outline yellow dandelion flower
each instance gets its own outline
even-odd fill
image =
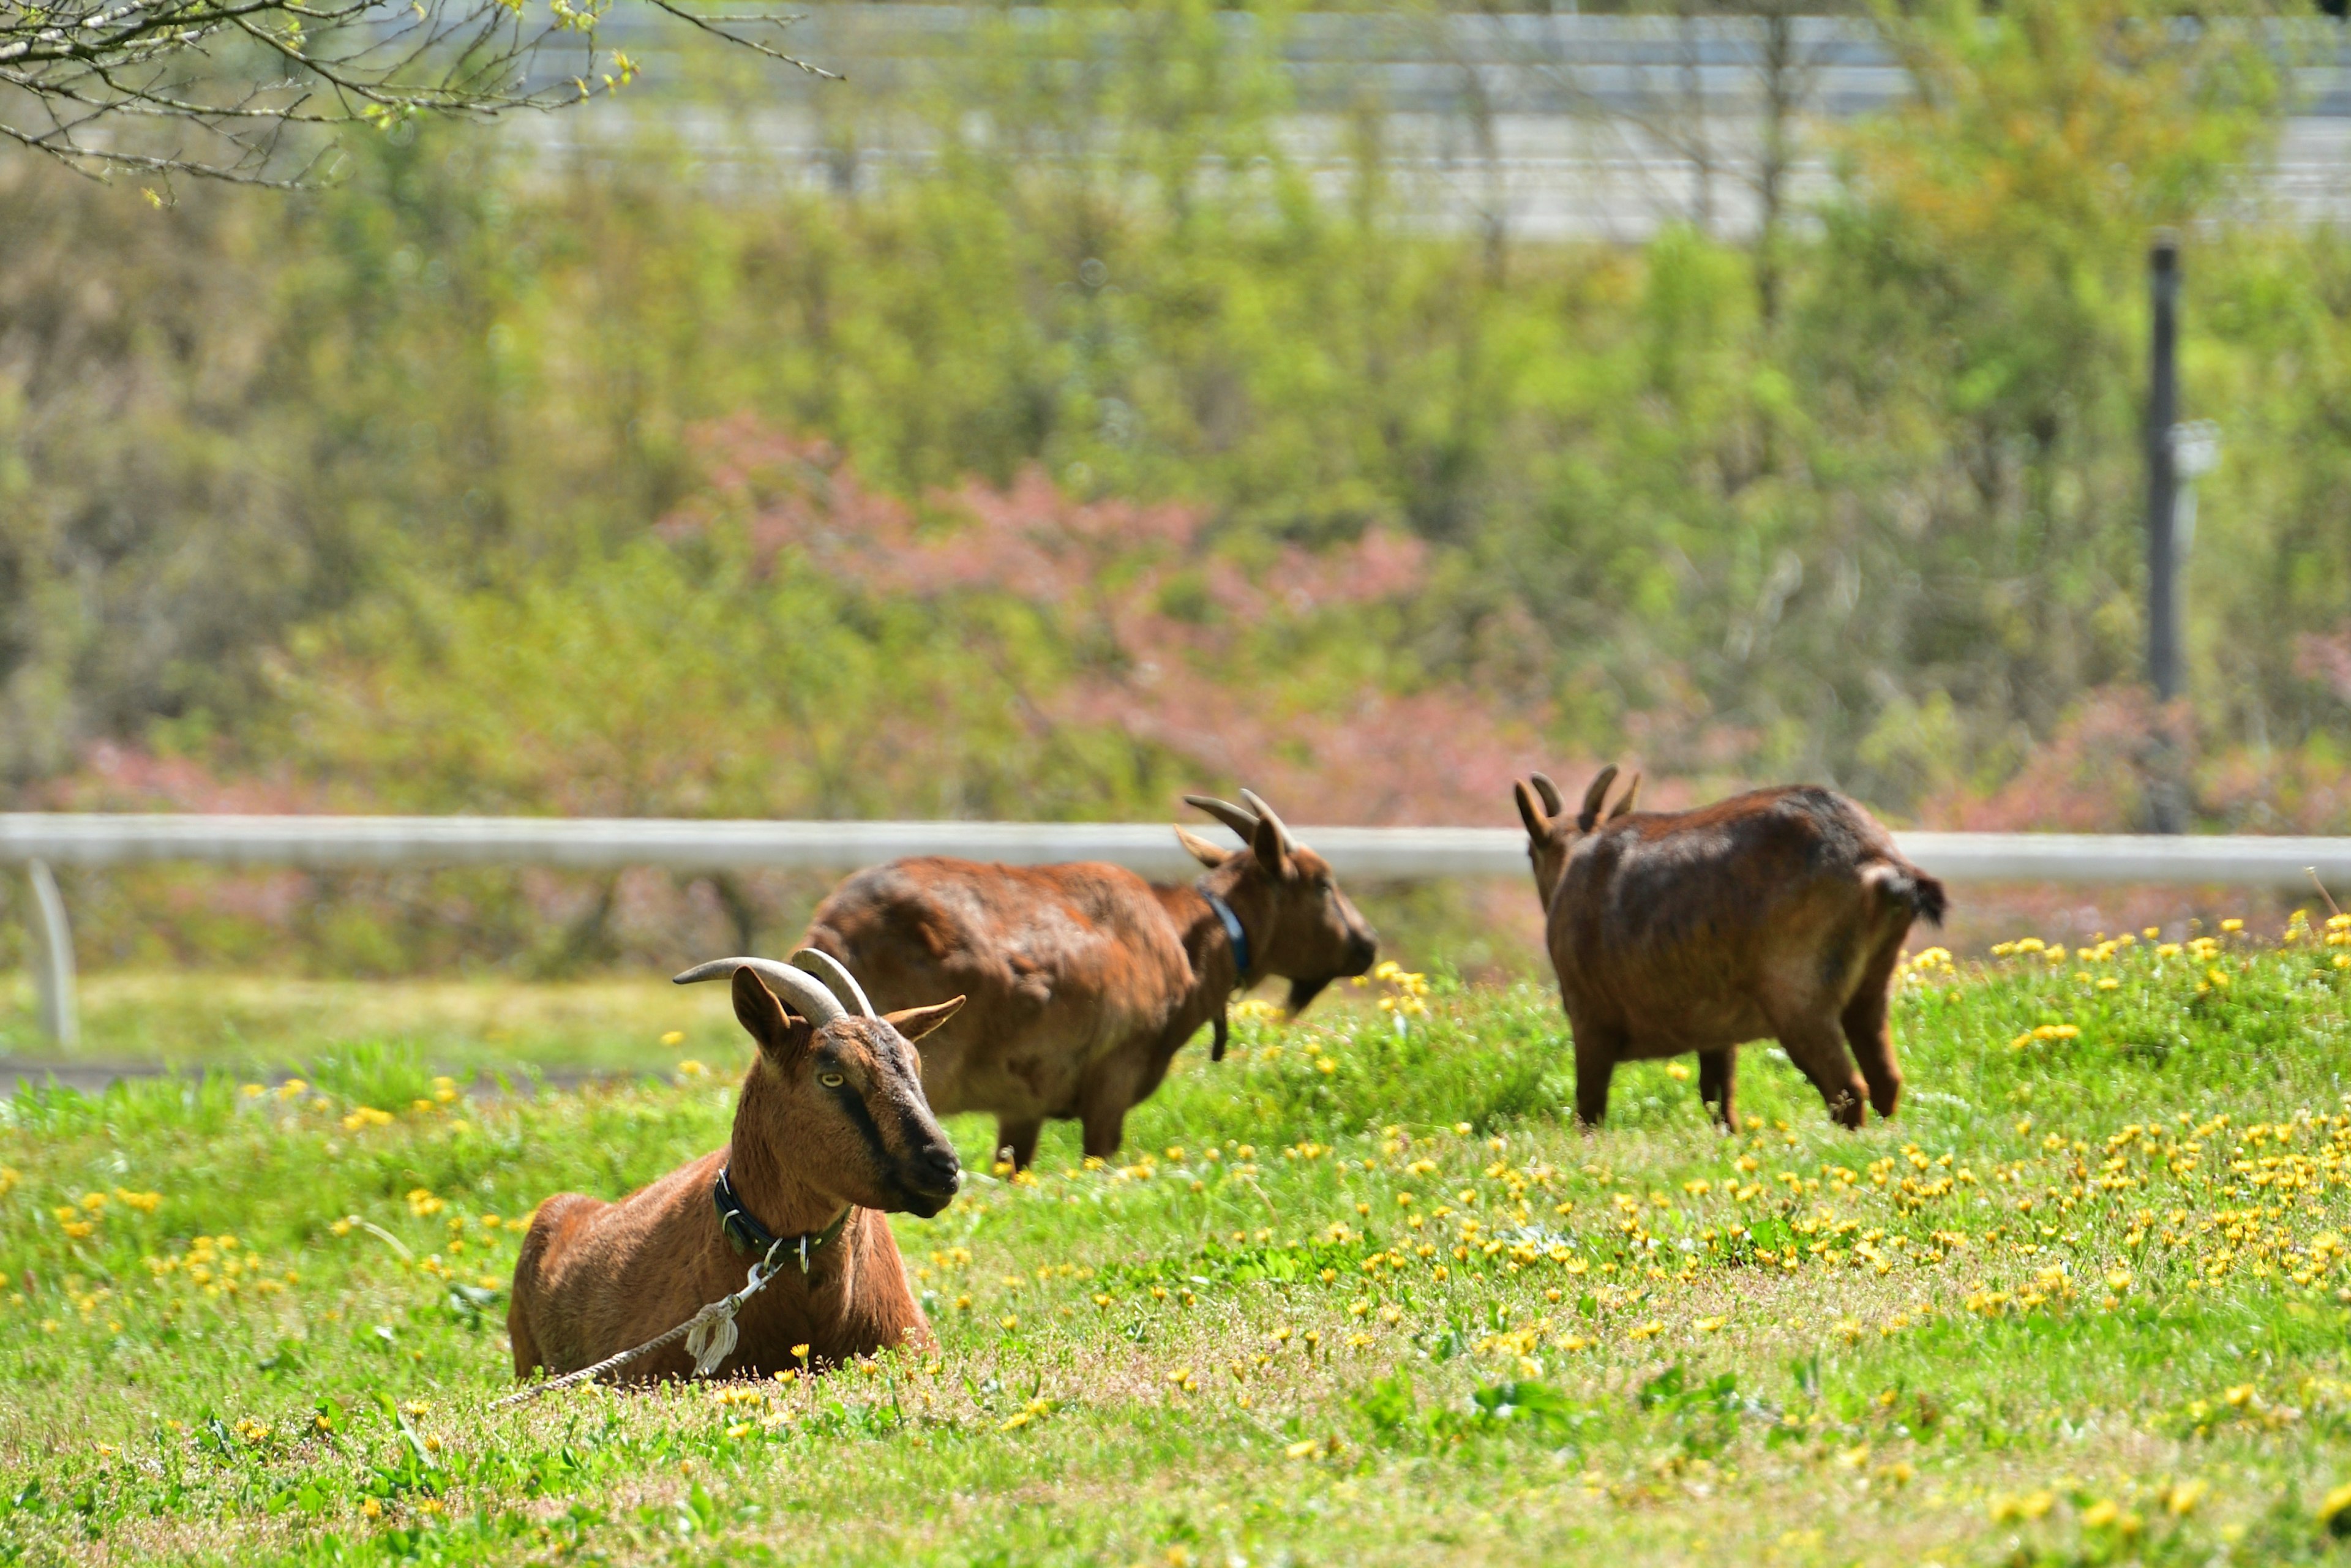
[[[675,1047],[683,1043],[685,1037],[683,1030],[672,1030],[663,1033],[659,1038],[659,1043],[664,1047]]]

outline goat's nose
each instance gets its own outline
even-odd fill
[[[925,1170],[950,1190],[959,1184],[960,1171],[959,1160],[953,1147],[942,1145],[925,1149],[919,1157],[919,1162]]]

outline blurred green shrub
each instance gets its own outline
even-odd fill
[[[1753,246],[1681,227],[1637,248],[1434,234],[1413,223],[1376,101],[1361,108],[1349,187],[1335,195],[1281,146],[1278,12],[1244,35],[1185,0],[1051,13],[1096,64],[1076,78],[1050,68],[1070,39],[995,24],[933,98],[833,112],[919,117],[939,156],[860,193],[712,191],[664,164],[523,169],[492,136],[409,129],[355,148],[345,184],[299,198],[192,190],[164,211],[23,162],[1,163],[0,412],[0,764],[20,804],[789,814],[1149,816],[1184,788],[1252,782],[1302,821],[1504,821],[1513,770],[1636,755],[1664,804],[1763,777],[1830,778],[1898,816],[1973,825],[2134,826],[2147,728],[2137,671],[2144,242],[2157,223],[2187,229],[2187,407],[2227,426],[2189,573],[2193,711],[2174,716],[2212,826],[2351,828],[2342,730],[2351,701],[2351,546],[2338,503],[2350,473],[2351,243],[2263,212],[2253,185],[2285,100],[2277,64],[2240,16],[2189,28],[2130,0],[1887,12],[1878,21],[1922,91],[1916,108],[1837,132],[1835,187]],[[158,872],[76,888],[98,957],[245,960],[293,941],[319,964],[381,971],[475,959],[573,968],[641,953],[634,931],[690,920],[743,934],[793,922],[812,890],[795,883],[500,877],[235,881]],[[1487,916],[1468,894],[1413,907],[1457,938]]]

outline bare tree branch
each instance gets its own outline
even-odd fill
[[[618,91],[637,78],[642,68],[622,49],[602,47],[598,31],[618,0],[0,0],[0,139],[41,152],[83,172],[185,174],[272,187],[316,183],[335,127],[384,129],[426,115],[474,119],[568,107]],[[765,40],[800,17],[783,13],[716,14],[678,0],[632,0],[668,19],[816,76],[834,75]]]

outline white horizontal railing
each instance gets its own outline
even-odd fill
[[[30,878],[34,963],[45,1028],[64,1042],[75,1034],[71,937],[52,866],[107,867],[170,861],[353,871],[530,865],[589,871],[643,866],[701,873],[771,867],[844,871],[907,855],[943,854],[1016,863],[1088,860],[1113,862],[1150,876],[1186,875],[1194,865],[1165,823],[1041,823],[944,821],[799,821],[453,817],[379,817],[0,813],[0,862],[24,864]],[[2332,886],[2351,888],[2351,838],[2158,836],[1914,832],[1896,835],[1903,850],[1922,868],[1949,882],[2210,886],[2253,890],[2310,890],[2313,873]],[[1515,828],[1298,827],[1297,837],[1319,850],[1342,875],[1367,881],[1523,875],[1527,869],[1524,835]]]
[[[705,820],[0,813],[0,862],[102,867],[167,861],[325,869],[400,869],[533,865],[583,870],[646,866],[704,873],[758,868],[847,870],[907,855],[943,854],[1016,863],[1102,860],[1150,875],[1177,875],[1193,865],[1165,823],[709,821]],[[1895,835],[1906,853],[1925,869],[1952,883],[2042,882],[2309,888],[2309,872],[2351,885],[2351,838],[1906,832]],[[1300,826],[1296,831],[1343,874],[1369,880],[1521,874],[1527,868],[1524,835],[1516,828]]]

